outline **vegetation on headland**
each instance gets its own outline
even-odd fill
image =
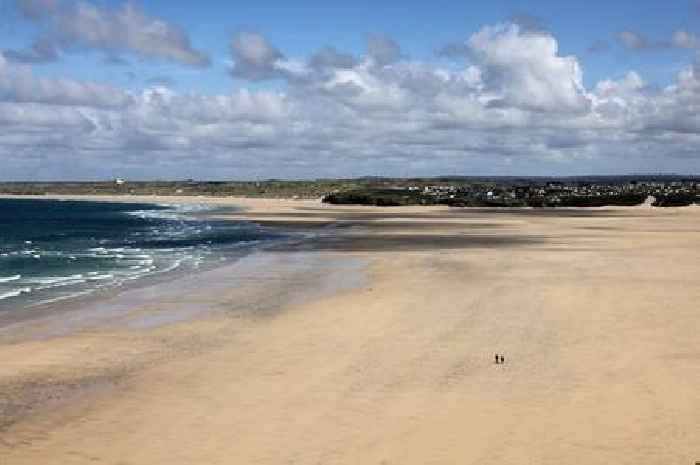
[[[324,202],[334,204],[351,204],[381,206],[431,205],[440,204],[437,199],[422,195],[422,193],[405,189],[357,189],[344,192],[333,193],[326,195],[323,199]]]
[[[113,180],[100,182],[12,182],[0,183],[0,194],[29,195],[128,195],[141,196],[145,195],[168,196],[208,196],[221,197],[318,198],[328,193],[343,188],[348,184],[344,181],[327,180],[311,181],[287,181],[277,180],[255,181],[197,181],[193,180],[175,181],[145,181]],[[352,187],[361,188],[364,183],[356,182]]]
[[[687,206],[693,204],[700,204],[700,197],[698,194],[686,193],[670,193],[666,194],[660,194],[656,196],[652,206],[659,207],[672,207]]]
[[[585,196],[575,196],[559,198],[553,198],[546,195],[539,195],[526,198],[483,196],[464,194],[453,194],[446,196],[427,195],[421,192],[411,191],[404,189],[387,190],[369,189],[367,190],[355,190],[346,192],[330,194],[323,198],[324,202],[334,204],[348,204],[382,206],[437,205],[446,205],[456,207],[506,207],[510,208],[521,207],[591,207],[614,206],[635,206],[643,203],[647,197],[645,194],[631,193],[617,195]]]
[[[255,181],[132,181],[119,179],[101,182],[0,182],[0,194],[29,195],[130,195],[240,197],[290,198],[322,198],[326,203],[386,206],[415,205],[444,205],[470,207],[587,207],[639,205],[651,196],[654,200],[653,206],[680,206],[698,203],[700,188],[699,178],[673,175],[652,176],[608,176],[556,178],[492,177],[450,177],[401,179],[393,178],[323,179],[297,181],[277,180]]]

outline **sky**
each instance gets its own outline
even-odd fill
[[[245,1],[0,0],[0,180],[188,179],[287,179],[370,176],[503,175],[566,175],[656,173],[700,174],[700,0],[563,2],[554,0],[469,2],[435,0],[428,2],[382,1]]]

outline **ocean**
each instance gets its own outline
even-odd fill
[[[272,232],[250,222],[207,219],[207,213],[213,213],[213,207],[204,205],[168,205],[23,199],[0,199],[0,312],[16,311],[118,290],[124,286],[142,283],[157,277],[165,278],[202,269],[233,260],[249,252],[259,245],[285,238],[280,233]]]

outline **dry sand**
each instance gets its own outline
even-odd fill
[[[365,280],[354,287],[298,302],[279,301],[275,312],[218,313],[151,329],[97,328],[59,337],[0,344],[0,388],[28,391],[49,385],[54,399],[41,395],[41,406],[22,416],[22,408],[0,431],[0,464],[558,464],[691,464],[700,459],[700,208],[488,211],[433,208],[337,208],[306,201],[243,201],[248,210],[239,214],[272,225],[294,225],[301,221],[323,234],[315,243],[270,252],[284,257],[303,252],[319,259],[358,259],[365,263]],[[288,292],[302,292],[317,280],[302,280]],[[494,352],[505,353],[505,365],[493,364]],[[243,293],[247,285],[231,282]],[[266,292],[257,285],[247,292]]]

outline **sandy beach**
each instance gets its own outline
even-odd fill
[[[168,291],[116,297],[107,318],[83,319],[70,312],[24,322],[0,330],[0,463],[5,464],[495,464],[690,464],[700,461],[700,285],[700,208],[625,208],[541,210],[496,210],[431,207],[338,207],[305,200],[174,198],[137,198],[154,202],[213,202],[244,207],[228,216],[269,226],[314,231],[318,238],[262,251],[247,268],[237,264],[171,284]],[[79,322],[62,332],[52,332],[58,322],[73,318]],[[494,353],[505,355],[505,364],[494,364]],[[176,306],[181,317],[167,318]]]

